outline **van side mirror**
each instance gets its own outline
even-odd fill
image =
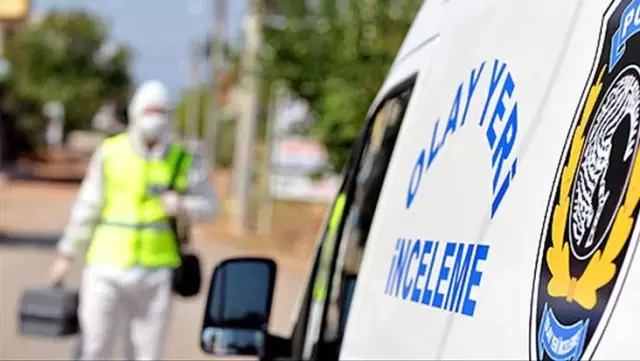
[[[272,259],[260,258],[233,258],[222,262],[214,268],[206,304],[200,339],[201,348],[205,353],[221,356],[235,355],[252,356],[264,356],[268,334],[268,326],[271,312],[277,269],[276,263]]]

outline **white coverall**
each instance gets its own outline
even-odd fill
[[[82,360],[105,360],[110,358],[116,336],[124,332],[126,337],[125,352],[128,360],[162,360],[164,340],[170,314],[172,292],[171,285],[172,271],[168,268],[151,269],[140,266],[128,268],[90,264],[85,267],[81,286],[79,315],[82,334]],[[85,253],[91,241],[95,227],[100,218],[104,196],[101,153],[98,149],[93,156],[63,237],[57,246],[60,254],[73,254],[77,258]],[[152,159],[164,156],[170,143],[171,124],[141,123],[148,120],[143,114],[143,110],[150,106],[168,108],[168,94],[163,85],[156,81],[150,81],[138,88],[129,107],[130,126],[128,130],[134,150],[138,155]],[[214,218],[218,208],[216,196],[209,179],[209,170],[200,157],[194,157],[188,176],[189,182],[187,193],[172,203],[180,202],[181,208],[189,219],[196,222]],[[161,134],[157,139],[157,144],[150,150],[144,143],[148,132]],[[150,129],[156,126],[162,126],[161,131]]]

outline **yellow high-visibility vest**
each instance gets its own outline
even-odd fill
[[[148,160],[136,154],[132,147],[131,140],[127,134],[122,134],[106,140],[102,143],[104,189],[105,195],[101,218],[96,228],[87,255],[87,264],[106,264],[126,267],[137,265],[148,267],[179,267],[181,260],[175,238],[160,198],[160,193],[168,188],[181,152],[186,152],[181,145],[175,144],[171,145],[164,159]],[[189,153],[185,153],[174,187],[178,191],[185,191],[188,185],[188,172],[193,158]]]

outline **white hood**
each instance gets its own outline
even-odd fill
[[[152,80],[144,83],[137,89],[128,108],[128,113],[130,121],[130,131],[131,135],[139,140],[152,140],[163,143],[168,140],[172,128],[171,118],[168,114],[162,115],[153,115],[143,114],[144,110],[151,106],[157,106],[168,110],[169,106],[169,95],[165,86],[159,80]]]

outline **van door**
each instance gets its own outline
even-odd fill
[[[354,289],[359,267],[359,258],[362,253],[375,212],[377,202],[399,133],[415,85],[415,75],[395,87],[385,96],[367,123],[360,143],[356,146],[344,186],[337,198],[332,211],[332,215],[328,222],[325,242],[319,256],[319,272],[312,282],[313,288],[303,359],[320,360],[337,360],[350,307],[350,300]]]
[[[343,211],[346,204],[349,186],[352,182],[357,156],[361,151],[366,132],[363,132],[353,149],[343,172],[343,180],[335,199],[326,216],[313,257],[314,261],[309,269],[304,289],[299,300],[296,318],[291,337],[291,359],[298,360],[309,360],[318,335],[324,298],[327,292],[330,269],[335,258],[337,247],[337,236],[340,232]]]

